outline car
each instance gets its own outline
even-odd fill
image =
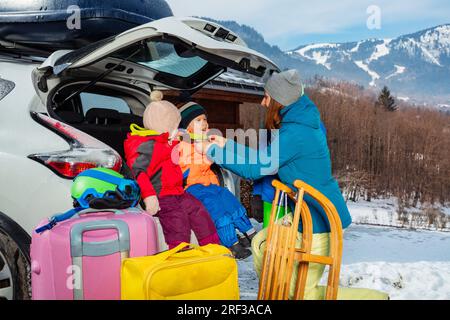
[[[40,220],[59,212],[63,212],[72,206],[70,191],[72,179],[83,170],[99,166],[113,169],[122,173],[128,178],[132,175],[124,160],[123,143],[131,123],[142,124],[142,115],[152,90],[165,88],[179,91],[181,96],[191,94],[227,70],[235,70],[262,81],[279,68],[270,59],[246,46],[242,39],[222,26],[202,19],[190,18],[168,17],[135,27],[120,34],[95,42],[76,50],[57,50],[47,58],[30,55],[13,55],[0,51],[0,298],[13,299],[24,299],[30,297],[30,258],[29,253],[32,231]],[[229,172],[216,168],[222,184],[236,192],[232,176]]]

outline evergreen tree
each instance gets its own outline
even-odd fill
[[[387,86],[384,86],[384,87],[380,93],[377,101],[376,105],[379,106],[383,107],[385,110],[390,111],[392,112],[397,110],[397,105],[394,98],[391,94],[390,91]]]

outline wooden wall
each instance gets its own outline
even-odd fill
[[[249,94],[207,89],[202,89],[192,96],[192,101],[196,102],[203,106],[207,111],[210,128],[220,129],[224,134],[226,129],[233,129],[242,128],[247,129],[251,127],[259,127],[259,123],[261,118],[259,102],[262,100],[262,96]],[[179,93],[175,91],[164,91],[164,98],[174,103],[180,108],[182,104],[178,103],[178,97]]]

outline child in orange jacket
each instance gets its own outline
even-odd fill
[[[255,233],[255,232],[249,219],[246,214],[246,210],[228,189],[221,187],[218,179],[216,175],[211,169],[212,162],[203,154],[197,152],[192,141],[184,141],[180,143],[180,156],[179,163],[184,175],[186,183],[186,191],[202,202],[210,214],[215,224],[219,238],[222,244],[230,249],[237,259],[244,259],[252,254],[248,248]],[[183,106],[180,110],[182,119],[180,123],[180,129],[186,129],[191,135],[200,136],[205,135],[209,128],[205,109],[198,104],[191,102]],[[238,229],[244,236],[240,241],[235,230]]]

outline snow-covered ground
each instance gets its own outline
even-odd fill
[[[391,299],[450,299],[450,233],[435,231],[417,231],[387,227],[354,224],[346,230],[344,237],[344,245],[343,264],[340,279],[341,286],[369,288],[380,290],[389,293]],[[239,263],[239,277],[242,299],[256,299],[258,288],[258,278],[253,269],[253,261],[251,257]],[[382,202],[378,202],[378,207],[373,202],[369,204],[364,203],[348,204],[353,217],[363,216],[365,212],[372,216],[374,209],[388,212],[392,206]],[[388,220],[383,222],[389,223],[389,215],[385,214]],[[262,227],[258,224],[254,224],[257,229]]]
[[[352,215],[353,222],[356,224],[366,224],[382,226],[402,227],[416,229],[424,229],[440,231],[450,231],[450,220],[447,224],[445,228],[436,228],[435,224],[430,226],[423,209],[413,208],[405,208],[407,221],[400,221],[397,211],[398,211],[396,198],[393,197],[388,199],[374,199],[370,202],[362,200],[355,202],[348,201],[347,205]],[[436,210],[441,212],[450,217],[450,207],[444,207],[435,207]]]

